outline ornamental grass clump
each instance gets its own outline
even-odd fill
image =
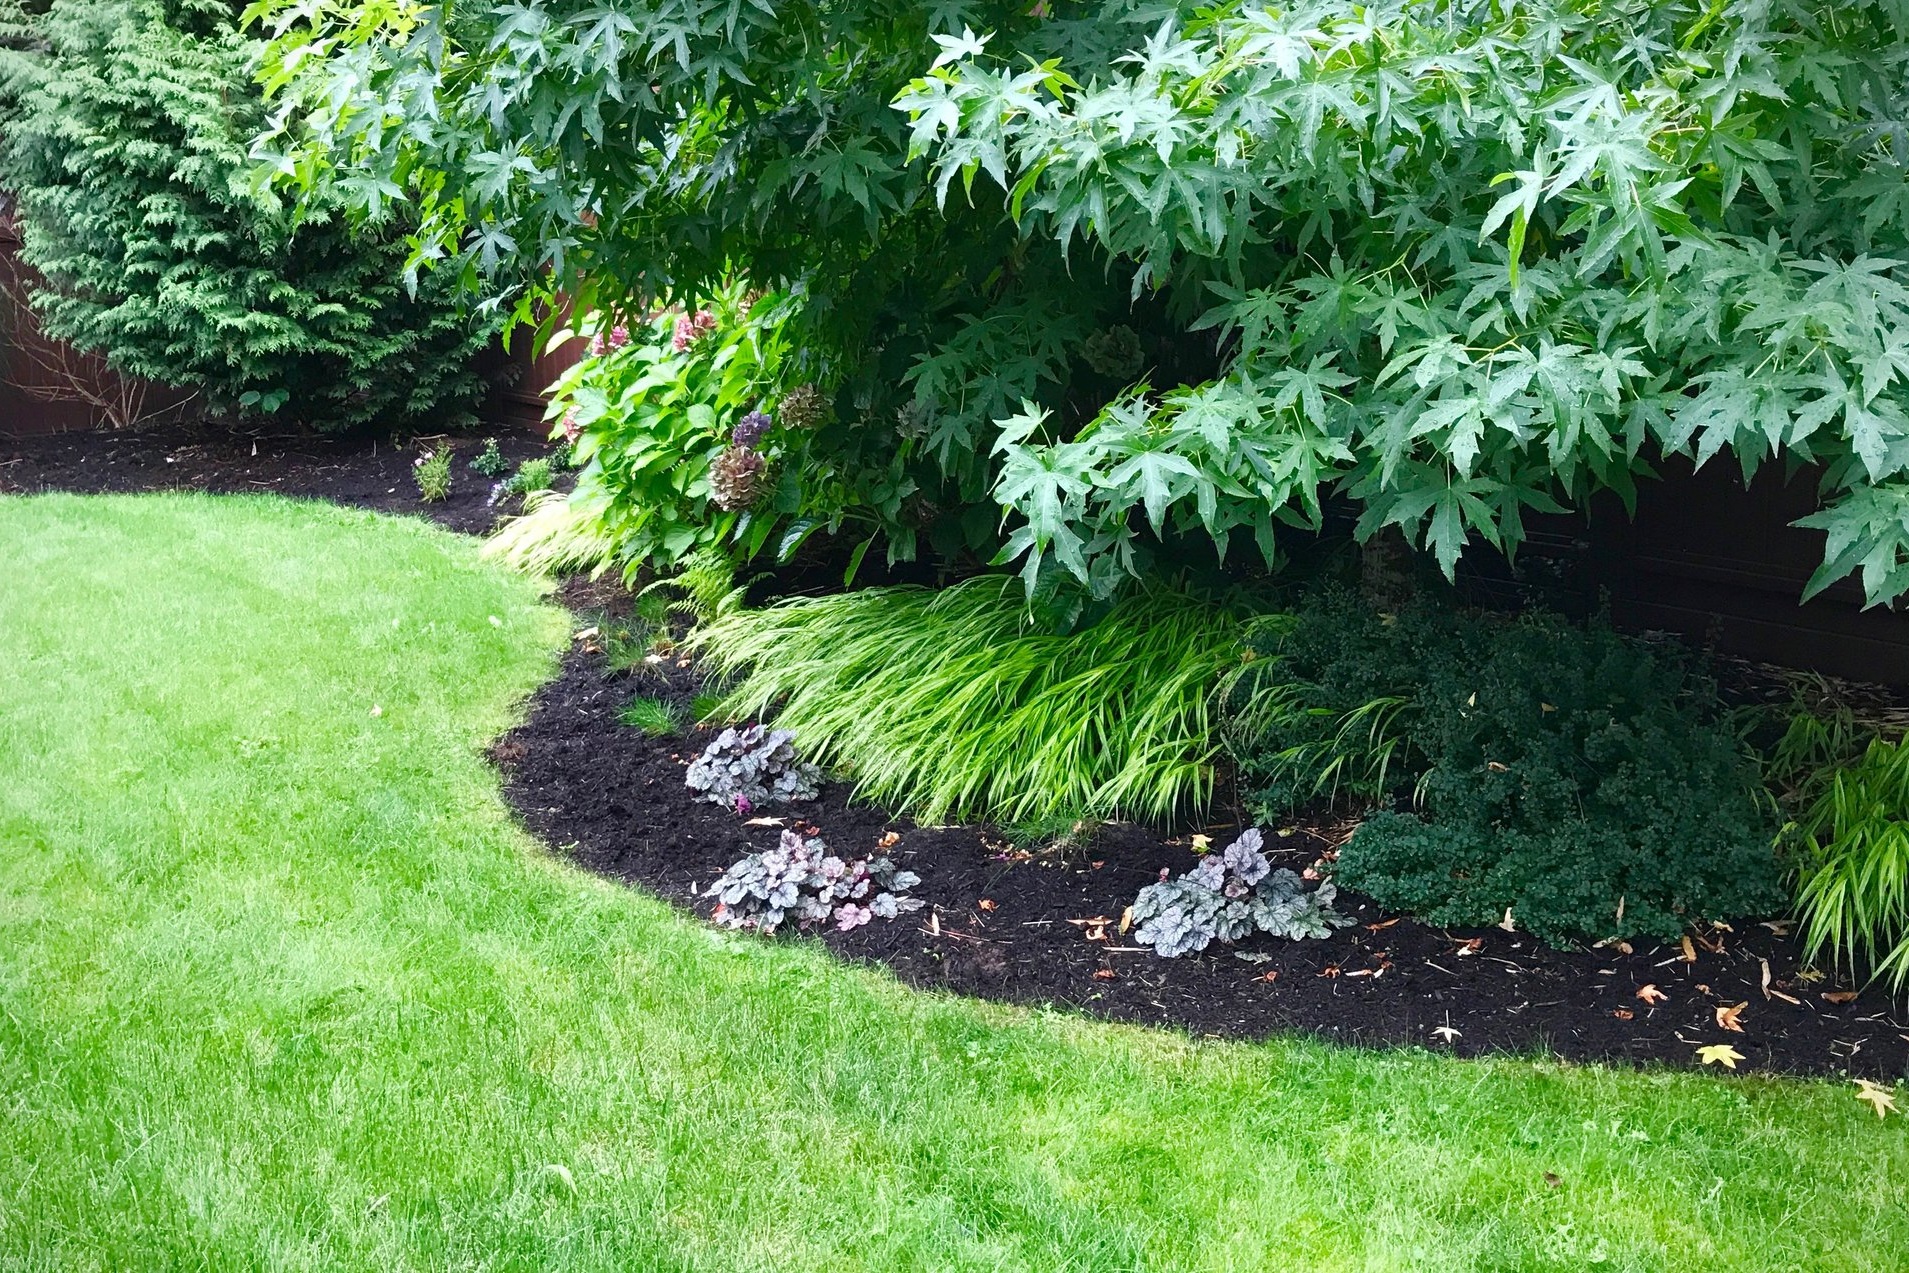
[[[1829,773],[1820,794],[1784,832],[1796,855],[1796,901],[1806,962],[1827,956],[1835,967],[1870,975],[1899,992],[1909,981],[1909,749],[1900,743],[1875,740],[1856,763]]]
[[[797,756],[793,745],[794,733],[785,729],[771,730],[758,723],[741,729],[726,728],[687,769],[686,785],[702,793],[700,798],[745,812],[754,807],[780,803],[812,801],[819,795],[820,771]]]
[[[861,796],[933,821],[976,816],[1016,822],[1045,818],[1126,816],[1162,820],[1206,802],[1214,788],[1214,688],[1237,657],[1238,615],[1227,607],[1164,587],[1138,588],[1085,627],[1056,632],[1029,619],[1019,579],[989,574],[937,591],[914,587],[874,589],[723,614],[691,640],[716,673],[740,678],[723,709],[733,718],[775,713],[778,724],[799,734],[813,758],[854,778]]]
[[[897,869],[888,857],[846,860],[830,853],[824,841],[785,829],[776,848],[746,857],[729,868],[702,896],[719,899],[713,918],[728,927],[753,929],[771,935],[790,917],[804,931],[833,924],[838,931],[849,931],[876,918],[888,919],[923,908],[923,901],[905,895],[921,881],[915,873]]]
[[[1136,941],[1168,959],[1204,950],[1214,939],[1228,944],[1260,932],[1287,939],[1322,938],[1354,921],[1335,910],[1336,887],[1328,881],[1310,894],[1304,890],[1300,875],[1286,868],[1273,869],[1264,854],[1262,832],[1250,828],[1221,852],[1207,856],[1194,868],[1171,881],[1163,868],[1160,881],[1141,890],[1130,910]]]

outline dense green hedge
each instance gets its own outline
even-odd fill
[[[214,413],[271,415],[322,429],[464,421],[481,385],[472,363],[494,326],[474,317],[449,276],[425,276],[413,297],[404,281],[406,229],[398,223],[355,230],[319,203],[295,213],[256,189],[249,146],[266,122],[266,106],[250,75],[256,45],[238,32],[234,9],[204,0],[62,0],[34,23],[47,49],[0,64],[28,87],[6,111],[0,183],[16,193],[25,259],[46,279],[33,301],[49,334],[102,354],[117,371],[200,390]]]

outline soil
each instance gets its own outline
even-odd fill
[[[1194,864],[1193,832],[1222,845],[1240,828],[1226,821],[1170,837],[1134,824],[1105,824],[1072,846],[1017,845],[987,826],[923,827],[853,801],[845,785],[830,782],[816,803],[757,812],[813,828],[843,856],[883,851],[923,879],[914,892],[929,908],[848,932],[772,940],[822,940],[842,958],[884,965],[906,982],[995,1000],[1061,1006],[1090,1015],[1237,1039],[1296,1032],[1363,1047],[1415,1046],[1467,1056],[1504,1053],[1630,1064],[1697,1065],[1699,1047],[1728,1043],[1741,1055],[1737,1070],[1895,1078],[1909,1073],[1909,1008],[1804,971],[1785,926],[1748,923],[1693,934],[1693,943],[1553,951],[1520,932],[1436,928],[1384,912],[1368,899],[1342,892],[1339,907],[1358,922],[1323,941],[1254,940],[1168,961],[1119,930],[1121,913],[1145,884]],[[707,916],[703,888],[743,855],[772,846],[780,829],[692,799],[683,771],[712,735],[707,730],[656,740],[617,720],[620,708],[638,693],[687,705],[700,686],[695,670],[669,661],[615,674],[586,639],[568,654],[560,676],[534,696],[526,722],[493,746],[509,799],[528,828],[585,868],[625,881]],[[126,434],[68,434],[0,444],[0,492],[267,491],[430,517],[459,531],[482,532],[493,523],[488,481],[467,468],[482,439],[457,439],[452,498],[436,506],[419,503],[409,467],[420,446],[330,439],[208,435],[181,428]],[[1329,856],[1351,827],[1325,820],[1279,828],[1268,839],[1275,864],[1302,870]],[[573,610],[627,610],[628,592],[571,582],[562,597]],[[500,435],[500,447],[513,464],[545,450],[535,439]]]
[[[105,493],[192,490],[225,493],[269,493],[321,499],[383,512],[423,516],[462,533],[485,533],[508,508],[488,503],[493,480],[471,470],[468,463],[483,449],[484,437],[412,438],[402,447],[387,440],[299,435],[250,435],[175,425],[146,430],[74,432],[8,440],[0,434],[0,494],[51,491]],[[420,501],[411,466],[420,452],[441,444],[451,445],[455,454],[449,498],[429,504]],[[497,438],[502,456],[514,467],[523,460],[546,454],[548,445],[522,434],[502,433]]]

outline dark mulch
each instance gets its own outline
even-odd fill
[[[175,425],[131,432],[76,432],[9,440],[0,434],[0,494],[52,491],[107,493],[191,490],[225,493],[270,493],[315,498],[386,512],[423,516],[467,534],[489,531],[502,509],[487,505],[492,480],[469,469],[469,461],[483,448],[483,436],[416,440],[402,447],[378,439],[258,435]],[[450,498],[428,505],[419,500],[411,464],[423,448],[448,440],[455,450]],[[512,465],[547,452],[547,445],[521,433],[499,433],[500,450]]]
[[[1160,960],[1117,931],[1120,912],[1163,867],[1179,872],[1195,860],[1188,844],[1132,825],[1107,826],[1085,845],[1061,854],[1028,856],[985,827],[922,828],[849,801],[845,787],[831,783],[820,802],[796,811],[843,854],[867,854],[892,830],[902,837],[889,853],[924,878],[917,891],[931,910],[822,939],[842,957],[884,963],[906,982],[1000,1000],[1063,1005],[1106,1018],[1183,1027],[1197,1034],[1255,1038],[1290,1030],[1363,1046],[1414,1044],[1464,1055],[1545,1052],[1580,1060],[1694,1064],[1698,1045],[1729,1042],[1744,1056],[1740,1069],[1894,1077],[1909,1072],[1909,1013],[1874,991],[1834,1003],[1835,982],[1801,978],[1794,943],[1755,923],[1704,935],[1688,963],[1678,946],[1553,952],[1522,933],[1433,929],[1346,895],[1341,902],[1361,922],[1323,942],[1254,941],[1175,961]],[[636,692],[687,702],[697,687],[693,670],[664,665],[640,679],[607,675],[600,657],[578,650],[534,700],[527,722],[495,745],[509,798],[529,827],[587,868],[628,881],[707,915],[697,891],[743,854],[772,845],[778,832],[689,798],[682,771],[710,735],[655,741],[616,721],[617,710]],[[173,428],[127,434],[89,433],[0,442],[0,492],[266,491],[430,517],[455,529],[480,533],[492,524],[488,482],[467,467],[482,438],[458,438],[451,500],[421,505],[410,474],[417,448],[367,440],[236,436]],[[1318,860],[1346,831],[1331,825],[1297,825],[1275,842],[1278,863],[1300,869]],[[628,592],[571,585],[564,596],[573,609],[627,609]],[[534,438],[500,434],[502,451],[514,463],[544,451]],[[1720,1028],[1715,1010],[1741,1003],[1741,1034]],[[1203,829],[1220,844],[1238,829],[1228,823]],[[1653,1006],[1636,997],[1649,984],[1667,996]]]
[[[1739,1070],[1894,1077],[1909,1072],[1909,1013],[1873,990],[1842,1003],[1836,981],[1802,977],[1794,942],[1755,922],[1699,935],[1690,952],[1644,940],[1630,949],[1551,950],[1521,932],[1440,929],[1383,912],[1364,898],[1342,894],[1342,907],[1360,922],[1325,941],[1285,942],[1265,938],[1172,961],[1160,959],[1117,931],[1122,910],[1164,867],[1179,873],[1196,860],[1187,842],[1126,824],[1107,826],[1083,846],[1060,854],[1029,856],[984,827],[925,828],[851,801],[843,784],[830,784],[817,804],[769,811],[813,826],[842,855],[868,855],[891,830],[902,837],[889,854],[923,878],[916,892],[931,909],[821,939],[842,957],[882,963],[908,983],[1004,1001],[1058,1004],[1110,1019],[1181,1026],[1197,1034],[1255,1039],[1290,1030],[1368,1047],[1413,1044],[1461,1055],[1544,1052],[1576,1060],[1695,1065],[1699,1045],[1729,1043],[1743,1055]],[[617,721],[618,710],[636,693],[686,703],[697,687],[694,670],[666,664],[635,677],[607,673],[600,657],[580,648],[535,699],[526,723],[496,744],[509,799],[530,829],[586,868],[636,884],[707,916],[712,906],[697,893],[739,857],[773,845],[779,831],[690,798],[683,771],[711,734],[654,740]],[[1327,824],[1286,828],[1276,841],[1275,863],[1303,870],[1329,851],[1347,829]],[[1716,1011],[1742,1003],[1740,1034],[1721,1027]],[[1231,824],[1204,828],[1219,845],[1238,829]],[[1647,985],[1666,996],[1653,1004],[1637,997]]]

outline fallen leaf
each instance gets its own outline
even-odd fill
[[[1744,1032],[1740,1020],[1741,1013],[1747,1006],[1747,1000],[1730,1007],[1719,1006],[1714,1010],[1717,1024],[1722,1029],[1735,1032]]]
[[[1124,909],[1119,924],[1119,932],[1125,934],[1131,926],[1132,922],[1132,907],[1130,906]]]
[[[1459,956],[1468,956],[1477,954],[1482,948],[1483,938],[1473,938],[1467,940],[1460,945],[1455,953]]]
[[[984,898],[977,903],[978,908],[983,911],[992,911],[996,908],[996,904],[992,899]]]
[[[1874,1108],[1879,1119],[1884,1118],[1888,1112],[1897,1111],[1893,1091],[1865,1078],[1860,1078],[1853,1081],[1858,1085],[1857,1099],[1867,1102]]]
[[[785,825],[783,818],[770,816],[763,816],[746,820],[745,825],[751,826],[780,827]]]
[[[941,935],[941,927],[938,914],[938,910],[931,910],[930,921],[930,931],[932,935],[937,937]]]
[[[1636,993],[1636,997],[1645,1003],[1653,1005],[1667,1000],[1669,996],[1654,984],[1648,984],[1639,988]]]
[[[1401,921],[1396,917],[1389,920],[1368,924],[1364,926],[1367,931],[1377,932],[1392,927]]]
[[[1697,1051],[1702,1064],[1721,1064],[1733,1071],[1745,1057],[1729,1044],[1713,1044],[1699,1047]]]
[[[1211,837],[1204,834],[1196,834],[1191,837],[1191,848],[1195,853],[1204,854],[1210,850],[1212,843]]]
[[[1319,977],[1334,978],[1340,976],[1341,970],[1339,966],[1335,964],[1326,966],[1318,975]]]
[[[1509,766],[1501,762],[1493,761],[1488,761],[1486,766],[1489,771],[1496,773],[1504,773],[1509,772]]]
[[[1686,963],[1695,963],[1697,958],[1690,936],[1686,934],[1681,939],[1683,958]]]
[[[1276,969],[1268,971],[1262,975],[1252,980],[1261,981],[1268,983],[1272,983],[1276,981],[1279,975],[1279,971]]]
[[[892,848],[900,842],[902,836],[897,832],[889,829],[881,838],[878,843],[878,847],[885,849]]]
[[[1633,1019],[1634,1014],[1631,1010],[1623,1008],[1618,1008],[1613,1011],[1613,1016],[1619,1020],[1628,1021]]]
[[[1793,996],[1772,988],[1772,977],[1767,959],[1759,958],[1759,962],[1761,966],[1761,989],[1766,999],[1776,998],[1792,1004],[1800,1005],[1801,1001]]]
[[[1847,1004],[1857,998],[1858,992],[1853,990],[1825,991],[1821,997],[1827,1002],[1834,1004]]]
[[[1553,1188],[1561,1187],[1562,1181],[1561,1177],[1552,1172],[1547,1171],[1542,1174],[1542,1178],[1547,1185]]]
[[[1431,1033],[1443,1039],[1448,1043],[1462,1036],[1459,1030],[1447,1024],[1442,1026],[1434,1028]]]
[[[1824,979],[1825,974],[1819,970],[1811,968],[1799,969],[1796,975],[1796,979],[1806,983],[1812,983]]]
[[[1107,969],[1103,968],[1098,970],[1093,974],[1093,978],[1097,980],[1112,980],[1116,978],[1117,974],[1111,969]]]
[[[1761,925],[1769,930],[1776,936],[1786,936],[1790,931],[1790,924],[1786,921],[1763,921]]]
[[[377,718],[382,716],[382,710],[380,705],[373,705],[370,710],[370,717]]]
[[[1506,910],[1503,918],[1497,926],[1508,932],[1512,932],[1516,931],[1512,910],[1508,907]]]

